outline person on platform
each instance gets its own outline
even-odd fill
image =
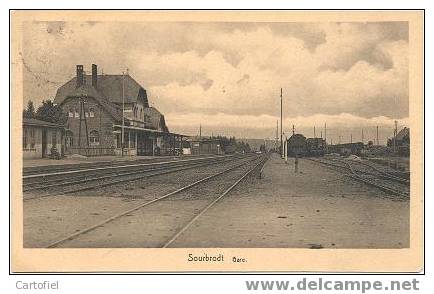
[[[294,160],[295,164],[294,166],[295,168],[295,173],[298,173],[298,167],[299,161],[297,153],[295,156],[295,162]]]

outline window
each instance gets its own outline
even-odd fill
[[[117,133],[116,136],[116,148],[121,148],[121,134]]]
[[[32,128],[28,131],[30,131],[30,149],[35,149],[35,130],[36,129]]]
[[[52,141],[52,146],[53,146],[57,145],[57,131],[52,131],[51,135]]]
[[[85,112],[85,117],[88,118],[89,117],[89,113],[87,112]]]
[[[27,128],[24,128],[23,131],[23,150],[27,149]]]
[[[134,132],[129,132],[129,139],[130,143],[129,148],[133,148],[137,147],[135,146],[135,142],[136,138],[135,139],[136,133]]]
[[[94,108],[90,108],[89,112],[89,116],[91,117],[95,117],[94,116],[95,113]]]
[[[74,116],[75,118],[79,118],[79,112],[78,114],[77,109],[74,109]]]
[[[73,132],[69,130],[67,132],[66,130],[65,139],[65,143],[67,148],[73,146]]]
[[[70,118],[74,117],[74,109],[72,108],[70,108],[68,113],[68,117],[72,117]]]
[[[90,144],[93,145],[99,145],[99,135],[98,131],[94,130],[93,129],[90,133],[89,140]]]
[[[143,111],[144,110],[140,109],[140,119],[143,120]]]

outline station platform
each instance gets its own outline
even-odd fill
[[[325,248],[405,248],[409,246],[409,202],[393,201],[382,191],[351,179],[340,172],[321,165],[306,158],[299,158],[298,173],[295,173],[294,158],[288,158],[287,164],[278,154],[272,154],[264,166],[261,178],[252,178],[242,184],[233,192],[218,203],[197,221],[196,225],[179,238],[174,247],[230,247],[265,248],[269,247],[318,249]]]

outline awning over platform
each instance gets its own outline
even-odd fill
[[[152,129],[143,128],[132,126],[124,126],[124,130],[131,130],[148,133],[160,135],[172,136],[185,137],[191,137],[189,136],[176,133],[168,132],[164,132]],[[117,128],[122,129],[122,125],[113,125],[114,128]]]

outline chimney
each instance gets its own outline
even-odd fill
[[[95,88],[97,88],[97,66],[96,64],[92,64],[92,86]]]
[[[77,65],[76,68],[76,86],[77,88],[81,87],[84,83],[84,74],[83,65]]]

